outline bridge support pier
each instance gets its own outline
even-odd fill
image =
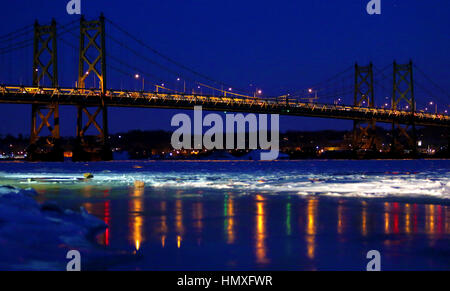
[[[32,104],[32,119],[30,139],[30,144],[27,150],[27,159],[33,161],[64,161],[64,154],[60,144],[59,121],[59,108],[58,104],[50,104],[46,105]],[[50,135],[46,137],[41,137],[40,134],[44,128],[47,128],[50,133]],[[53,122],[51,122],[52,116],[53,118]]]
[[[89,161],[112,160],[112,152],[109,145],[108,138],[107,113],[107,107],[103,105],[96,108],[93,113],[90,108],[83,105],[77,105],[77,138],[75,148],[73,152],[73,161]],[[92,125],[98,131],[98,135],[94,136],[87,136],[86,132]],[[97,118],[100,114],[102,118],[101,126],[97,121]],[[86,115],[87,119],[86,123],[83,122],[83,115]]]

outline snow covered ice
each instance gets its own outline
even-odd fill
[[[102,250],[92,242],[92,238],[107,227],[103,221],[89,214],[83,209],[78,212],[61,209],[55,204],[49,203],[40,205],[33,197],[37,193],[31,189],[23,190],[8,186],[0,186],[0,270],[65,270],[67,262],[66,255],[69,250],[79,250],[82,257],[82,268],[95,268],[95,266],[108,260],[115,260],[118,254]]]

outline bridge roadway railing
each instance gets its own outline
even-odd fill
[[[26,104],[55,102],[62,105],[75,105],[80,104],[96,106],[103,102],[109,106],[174,108],[187,109],[195,105],[202,105],[205,110],[263,113],[302,116],[310,116],[330,118],[369,120],[373,119],[382,122],[397,122],[405,124],[411,124],[450,127],[450,115],[415,112],[413,115],[410,111],[331,104],[321,104],[300,102],[296,99],[280,98],[263,98],[234,94],[228,94],[228,96],[216,96],[195,94],[156,92],[128,91],[124,90],[107,90],[103,96],[100,89],[64,88],[53,88],[22,86],[0,86],[0,103],[19,103]]]

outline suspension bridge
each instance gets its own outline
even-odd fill
[[[376,123],[387,123],[392,125],[392,151],[409,149],[414,152],[417,145],[416,126],[450,127],[450,118],[448,114],[449,94],[411,61],[405,64],[394,63],[380,69],[372,64],[362,66],[355,64],[326,80],[311,87],[272,97],[263,96],[260,89],[255,88],[251,90],[239,89],[214,79],[178,62],[155,49],[103,15],[98,19],[87,21],[84,17],[63,25],[58,25],[54,19],[49,25],[33,24],[0,37],[0,56],[21,53],[23,60],[32,55],[32,66],[22,69],[30,72],[31,82],[26,86],[22,76],[19,81],[0,82],[0,103],[31,104],[32,110],[30,141],[28,156],[30,160],[60,160],[64,157],[60,145],[60,124],[59,105],[77,106],[76,132],[77,142],[73,154],[73,160],[110,160],[112,156],[108,143],[108,107],[126,107],[191,109],[200,104],[204,110],[317,117],[354,120],[353,149],[378,149],[375,135]],[[58,76],[59,63],[69,61],[76,70],[73,76],[68,77],[66,68],[63,77],[77,80],[68,86],[62,86]],[[140,90],[111,89],[109,79],[115,79],[114,84],[130,79],[143,85]],[[424,96],[433,97],[433,101],[416,99],[416,87],[424,92]],[[424,86],[413,78],[413,71],[419,73],[429,86]],[[16,68],[12,64],[7,74],[9,79],[16,75],[10,71]],[[91,127],[99,133],[93,136],[86,133]],[[107,24],[114,29],[116,33],[107,33]],[[135,60],[129,63],[123,53]],[[374,95],[390,96],[377,100]],[[67,49],[61,50],[58,46],[61,42]],[[134,42],[139,49],[131,46],[129,42]],[[120,57],[112,53],[120,50]],[[69,56],[61,60],[61,53]],[[121,35],[126,41],[119,39],[117,35]],[[110,78],[110,72],[117,74]],[[113,44],[117,49],[109,49]]]

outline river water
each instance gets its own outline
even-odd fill
[[[133,254],[134,259],[112,264],[106,262],[101,268],[120,270],[364,270],[368,261],[366,255],[369,250],[379,250],[383,270],[450,270],[450,160],[405,160],[331,161],[314,160],[310,161],[280,161],[268,162],[234,161],[128,161],[85,163],[24,163],[0,162],[0,184],[34,188],[38,193],[36,199],[40,202],[52,201],[65,208],[77,209],[81,206],[102,220],[110,227],[96,238],[98,248],[125,251]],[[94,177],[89,180],[82,180],[83,173],[92,173]],[[135,187],[135,180],[144,182],[146,187]]]

